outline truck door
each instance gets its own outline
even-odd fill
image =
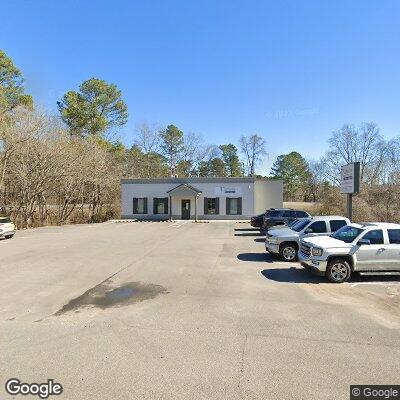
[[[323,221],[317,221],[312,223],[306,227],[303,231],[300,236],[301,238],[317,236],[326,235],[330,234],[328,232],[326,221],[321,220]]]
[[[376,270],[374,271],[384,270],[387,268],[387,264],[389,260],[389,245],[384,243],[384,237],[382,229],[370,230],[359,239],[365,239],[370,241],[370,244],[357,245],[358,247],[355,253],[357,261],[355,270],[362,270],[367,271]]]
[[[388,229],[387,231],[388,233],[389,245],[388,253],[389,251],[389,260],[388,264],[389,264],[391,270],[395,270],[399,271],[400,269],[400,229]]]

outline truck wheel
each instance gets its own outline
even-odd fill
[[[297,256],[297,249],[295,245],[290,243],[286,244],[283,244],[280,248],[280,255],[283,260],[286,261],[290,262],[295,260]]]
[[[328,264],[326,272],[326,276],[331,282],[336,283],[340,283],[344,282],[348,280],[351,274],[351,270],[350,266],[346,260],[339,258],[331,260]]]

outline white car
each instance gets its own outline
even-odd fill
[[[367,224],[351,224],[340,229],[330,236],[326,236],[302,239],[300,249],[299,260],[304,267],[320,275],[325,276],[332,282],[339,283],[347,281],[354,270],[364,275],[400,275],[400,224],[382,223],[369,223]]]
[[[266,234],[265,247],[267,251],[273,254],[279,255],[286,261],[293,261],[296,259],[299,249],[300,242],[303,238],[324,235],[329,235],[344,226],[349,224],[350,222],[348,218],[340,216],[318,216],[320,217],[306,218],[297,220],[297,222],[289,227],[270,228]]]
[[[14,225],[9,218],[5,217],[0,217],[0,238],[4,238],[6,239],[11,238],[14,236],[15,232],[15,227]]]

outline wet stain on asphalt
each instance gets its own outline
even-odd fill
[[[138,282],[130,282],[117,287],[113,286],[111,281],[107,280],[96,286],[90,289],[78,297],[71,300],[58,311],[54,315],[58,316],[66,313],[72,311],[76,313],[82,308],[89,307],[97,307],[101,309],[104,309],[112,307],[119,307],[128,305],[154,298],[159,295],[167,292],[163,286]]]

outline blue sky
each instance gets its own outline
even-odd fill
[[[25,74],[27,90],[34,96],[36,103],[55,112],[56,102],[66,91],[77,88],[81,82],[91,77],[97,77],[118,85],[129,108],[129,122],[121,131],[124,141],[131,145],[135,124],[144,120],[166,124],[173,123],[185,131],[201,133],[207,142],[218,144],[232,142],[236,144],[240,135],[257,132],[266,138],[269,158],[259,172],[266,173],[277,155],[295,150],[309,158],[318,158],[327,148],[326,141],[331,132],[346,122],[376,121],[387,139],[400,134],[399,90],[400,86],[400,2],[396,0],[235,1],[215,0],[105,1],[3,0],[1,9],[0,46]]]

